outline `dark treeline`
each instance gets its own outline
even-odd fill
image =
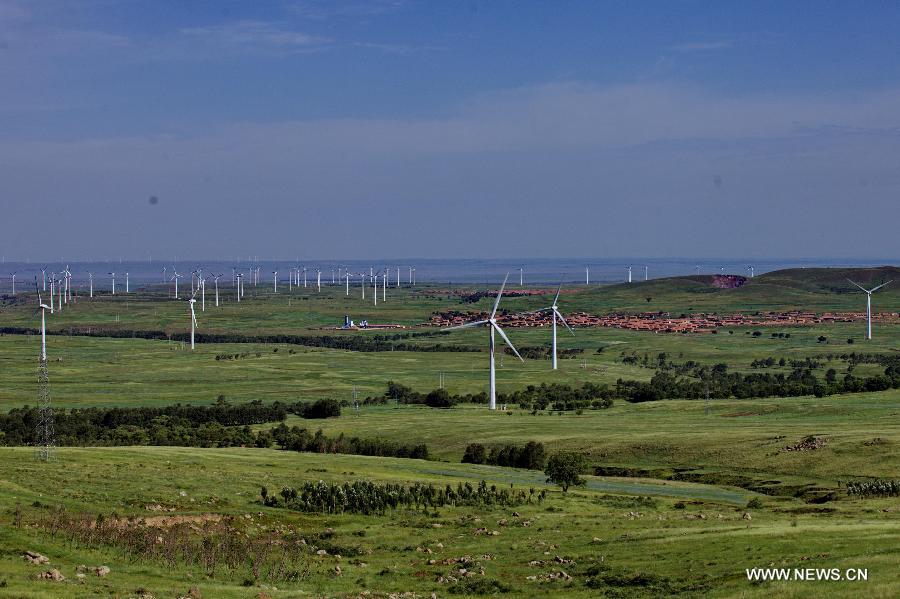
[[[437,344],[421,345],[403,341],[416,337],[430,337],[444,333],[433,331],[426,332],[400,333],[394,335],[348,336],[274,334],[264,335],[250,335],[234,333],[197,333],[195,337],[196,343],[219,344],[226,343],[239,344],[248,343],[296,345],[365,352],[403,351],[422,352],[480,352],[481,348],[465,346]],[[85,328],[71,328],[47,331],[48,335],[123,338],[135,338],[151,340],[190,341],[189,333],[168,333],[158,330],[138,330],[108,329],[95,327]],[[40,330],[26,327],[0,327],[0,334],[39,335]]]
[[[289,427],[283,423],[265,433],[282,449],[290,451],[321,453],[336,453],[357,455],[424,459],[428,459],[428,448],[424,443],[416,444],[409,444],[380,439],[362,439],[358,437],[347,437],[342,433],[336,437],[328,437],[324,435],[321,429],[312,435],[307,429],[295,426]]]
[[[518,405],[524,409],[541,410],[549,408],[560,411],[569,410],[579,410],[589,408],[600,409],[612,406],[612,392],[604,385],[586,383],[581,388],[562,384],[542,384],[538,386],[530,385],[525,389],[508,394],[498,394],[497,399],[499,404]],[[387,393],[383,397],[368,398],[362,403],[369,404],[382,404],[392,401],[402,404],[419,404],[439,408],[447,408],[459,403],[488,404],[488,395],[484,392],[473,394],[451,394],[445,389],[435,389],[428,393],[417,392],[405,385],[389,380]]]
[[[352,513],[370,515],[384,515],[387,511],[402,508],[412,508],[426,510],[446,506],[513,506],[534,501],[542,502],[546,496],[546,491],[537,492],[532,487],[527,494],[524,490],[513,490],[488,486],[484,480],[476,486],[467,483],[458,483],[456,489],[448,484],[444,488],[418,483],[408,486],[393,483],[379,484],[368,481],[357,481],[340,484],[319,482],[304,482],[299,488],[285,487],[277,495],[271,495],[266,487],[261,488],[261,498],[264,504],[270,506],[282,506],[303,512],[324,513]]]
[[[178,404],[162,407],[103,407],[60,409],[54,409],[55,432],[58,444],[66,446],[110,445],[172,445],[195,446],[228,446],[244,444],[253,440],[242,432],[242,426],[271,422],[283,421],[288,413],[296,408],[277,402],[265,404],[258,400],[240,404],[230,404],[221,398],[217,403],[210,405],[186,405]],[[26,406],[0,414],[0,441],[4,445],[28,445],[34,442],[35,427],[38,421],[38,409]]]
[[[522,446],[511,445],[495,446],[488,451],[485,446],[479,443],[472,443],[467,446],[462,461],[463,463],[482,464],[538,470],[543,470],[546,460],[546,453],[542,443],[531,441]]]
[[[856,377],[851,372],[840,378],[830,369],[823,380],[818,379],[809,368],[797,368],[788,374],[763,372],[745,374],[728,372],[727,365],[719,364],[710,367],[701,367],[696,378],[681,377],[666,371],[658,371],[649,382],[618,379],[612,396],[634,402],[651,401],[663,399],[699,399],[705,397],[708,390],[710,398],[721,399],[735,398],[792,397],[811,395],[819,397],[842,393],[875,392],[900,387],[900,368],[893,365],[885,368],[885,374],[868,377]]]
[[[498,394],[498,403],[518,405],[523,409],[528,409],[535,411],[550,409],[560,411],[567,411],[587,409],[604,409],[613,406],[614,393],[605,385],[600,385],[589,382],[580,387],[572,387],[568,385],[555,383],[551,384],[530,385],[523,390],[516,391],[510,394]]]

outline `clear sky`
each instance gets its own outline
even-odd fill
[[[900,4],[892,2],[596,2],[365,0],[334,1],[0,0],[0,254],[14,258],[261,256],[275,258],[647,256],[892,258],[900,253]]]

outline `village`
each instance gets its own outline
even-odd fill
[[[648,312],[632,314],[612,313],[600,316],[582,312],[575,312],[564,316],[569,325],[575,327],[607,327],[661,333],[693,333],[716,332],[719,328],[758,326],[807,326],[830,323],[863,321],[867,318],[865,312],[827,312],[820,314],[804,311],[790,311],[780,312],[770,311],[750,314],[736,313],[727,315],[714,313],[698,313],[673,317],[669,312]],[[467,322],[487,318],[487,312],[444,311],[433,314],[428,325],[444,327],[461,325]],[[542,327],[551,325],[551,316],[544,312],[517,314],[503,314],[498,316],[498,321],[509,327]],[[897,312],[873,314],[873,321],[897,322],[900,318]]]

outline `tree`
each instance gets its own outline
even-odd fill
[[[435,408],[449,408],[453,406],[454,402],[448,391],[443,388],[439,388],[428,393],[425,400],[426,405]]]
[[[462,461],[463,463],[484,464],[486,459],[486,451],[484,445],[476,443],[471,443],[466,448]]]
[[[561,487],[565,494],[570,486],[582,486],[587,482],[578,475],[586,468],[586,462],[584,456],[575,452],[559,452],[550,456],[545,472],[548,481]]]

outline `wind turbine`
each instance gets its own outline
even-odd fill
[[[361,279],[361,290],[362,298],[364,301],[365,297],[365,281],[366,277],[365,273],[361,273],[360,275]]]
[[[348,298],[349,296],[349,283],[350,275],[349,271],[345,271],[346,286],[346,290],[345,294]]]
[[[52,315],[54,312],[54,302],[55,280],[55,273],[52,273],[50,279],[50,304],[49,308]]]
[[[93,298],[93,274],[92,272],[88,272],[89,277],[90,291],[90,298]],[[51,282],[51,296],[52,294],[52,280]],[[51,300],[51,305],[52,303],[52,298]],[[51,312],[52,314],[52,309]]]
[[[373,282],[373,289],[374,305],[377,306],[378,300],[378,281],[379,275],[375,273],[372,280]]]
[[[164,267],[163,270],[163,284],[165,285],[168,279],[167,278],[167,267]]]
[[[42,274],[42,287],[43,291],[46,291],[46,267],[40,269]]]
[[[237,303],[240,303],[242,294],[242,285],[243,273],[236,273],[237,285]]]
[[[174,281],[174,296],[176,300],[179,299],[178,292],[178,279],[184,276],[179,274],[173,265],[173,270],[174,276],[170,279]]]
[[[213,275],[214,280],[215,292],[215,307],[219,307],[218,281],[221,276],[224,276],[221,274],[217,275]]]
[[[316,270],[317,278],[317,292],[321,292],[321,270],[317,268]]]
[[[644,267],[644,281],[648,281],[649,280],[648,267],[646,264]]]
[[[627,282],[630,283],[632,282],[632,268],[633,267],[629,266],[626,268],[627,272]]]
[[[552,370],[558,370],[557,357],[557,318],[561,321],[574,337],[574,332],[568,324],[561,313],[559,312],[557,303],[561,292],[561,283],[551,305],[551,306],[537,310],[535,313],[550,311],[552,315]]]
[[[40,358],[42,362],[45,362],[47,357],[46,350],[46,310],[50,309],[52,314],[52,310],[48,305],[44,304],[38,290],[38,301],[39,305],[38,309],[41,310],[41,345]],[[37,282],[35,276],[35,286],[37,290]]]
[[[591,284],[589,282],[589,267],[586,267],[585,270],[586,277],[585,280],[585,284],[587,285]]]
[[[866,340],[872,340],[872,326],[871,303],[872,294],[879,289],[887,285],[893,281],[889,281],[875,287],[870,290],[866,289],[860,285],[849,279],[847,280],[867,294],[867,311],[866,313],[867,319]]]
[[[509,274],[507,273],[506,277],[497,296],[489,319],[463,324],[445,330],[452,330],[479,327],[482,326],[489,328],[489,357],[490,379],[490,386],[489,409],[496,410],[496,391],[495,368],[495,332],[500,335],[506,344],[524,364],[523,359],[497,322],[495,317]]]
[[[273,276],[274,290],[274,293],[278,294],[277,293],[278,273],[277,269],[272,272]]]
[[[114,272],[107,273],[112,276],[112,295],[115,295],[116,291],[116,284],[115,286],[116,278],[116,273]]]
[[[696,265],[695,270],[696,268],[696,274],[699,275],[700,275],[701,269],[700,265]]]
[[[754,271],[754,267],[752,265],[747,267],[750,274],[750,278],[753,278],[755,273]]]
[[[307,286],[307,270],[308,270],[305,266],[302,270],[303,274],[303,285],[305,289]]]
[[[129,273],[127,272],[125,273],[126,279],[126,294],[130,292],[129,283]]]
[[[12,274],[11,272],[12,280],[12,295],[16,295],[15,285],[16,277],[17,272],[13,272]]]
[[[198,280],[198,287],[201,293],[201,311],[205,312],[205,283],[206,277],[200,277]]]
[[[520,287],[522,287],[524,283],[523,284],[524,279],[523,278],[524,268],[522,267],[519,268],[520,280]]]
[[[190,337],[191,343],[191,350],[194,350],[195,346],[195,330],[197,323],[195,313],[194,305],[196,300],[193,294],[189,300],[190,311],[191,317],[191,333]]]

